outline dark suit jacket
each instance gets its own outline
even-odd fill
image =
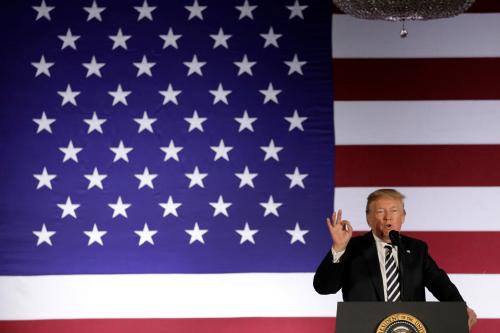
[[[371,232],[364,235],[351,238],[345,252],[338,263],[334,264],[331,250],[326,256],[318,267],[314,277],[314,289],[321,294],[333,294],[342,289],[344,301],[384,301],[384,293],[381,273],[375,241]],[[401,235],[401,246],[398,251],[399,263],[403,269],[403,277],[400,276],[401,296],[403,301],[425,301],[425,286],[440,301],[464,301],[456,287],[450,280],[445,272],[439,268],[433,259],[429,256],[427,244],[422,241]]]

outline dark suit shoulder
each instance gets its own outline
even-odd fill
[[[426,251],[427,251],[428,247],[427,243],[419,239],[411,237],[405,235],[401,235],[401,239],[402,243],[403,244],[407,247],[413,248],[416,249],[422,249]]]
[[[349,245],[357,247],[360,246],[368,244],[370,244],[374,239],[370,231],[366,233],[361,235],[355,236],[352,237],[348,244],[349,247]]]
[[[357,255],[364,252],[368,248],[375,245],[375,241],[370,231],[367,233],[361,235],[353,236],[350,240],[347,246],[346,251],[347,256],[344,257],[345,260],[348,257],[356,256]]]

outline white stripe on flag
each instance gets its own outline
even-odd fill
[[[356,19],[347,15],[332,15],[332,58],[433,58],[454,57],[458,58],[467,57],[500,57],[500,43],[498,43],[498,34],[500,30],[500,13],[492,13],[490,14],[465,14],[454,18],[425,21],[410,21],[406,24],[409,34],[407,38],[401,39],[399,35],[401,28],[401,23],[364,20]]]
[[[315,293],[312,286],[313,273],[290,273],[286,274],[270,273],[250,273],[246,274],[148,275],[85,275],[10,277],[0,277],[0,320],[58,319],[92,318],[197,318],[254,317],[331,317],[336,315],[336,302],[341,299],[341,294],[322,296]],[[500,309],[496,302],[500,297],[500,275],[496,274],[483,275],[463,274],[451,274],[451,278],[460,290],[470,306],[483,318],[500,318]]]
[[[191,274],[119,275],[77,275],[0,277],[0,320],[100,318],[213,318],[236,317],[296,317],[335,316],[336,302],[342,299],[340,294],[330,297],[324,297],[313,291],[313,273],[247,273],[243,274]]]
[[[474,309],[479,318],[500,318],[500,308],[498,302],[500,295],[500,274],[449,274],[449,276],[452,281],[457,287],[470,308]],[[437,300],[429,293],[426,289],[426,296],[427,300]]]
[[[398,187],[397,189],[406,195],[405,208],[407,212],[403,229],[407,231],[500,231],[500,187]],[[366,199],[369,194],[377,188],[369,187],[342,187],[335,189],[335,210],[342,209],[344,218],[350,221],[354,230],[359,231],[368,230],[365,213]]]
[[[394,101],[334,102],[336,145],[404,144],[500,144],[500,100],[484,101]]]

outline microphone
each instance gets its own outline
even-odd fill
[[[401,239],[400,234],[398,231],[392,230],[389,233],[389,237],[393,245],[399,246],[400,248],[401,244]]]

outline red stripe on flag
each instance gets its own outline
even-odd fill
[[[428,244],[431,256],[435,259],[439,266],[449,274],[457,273],[458,274],[478,274],[482,273],[493,274],[500,274],[500,267],[497,261],[492,259],[492,254],[496,253],[500,253],[500,232],[475,232],[465,231],[463,232],[404,232],[404,234],[424,241]]]
[[[269,332],[292,333],[335,333],[335,318],[235,318],[213,319],[114,319],[62,320],[13,321],[0,321],[0,332],[19,333],[60,333],[65,332],[80,333],[95,332],[118,333],[134,333],[138,332],[159,333],[191,333],[195,332],[212,333],[231,333],[235,332],[242,333]],[[500,331],[500,319],[479,319],[470,333],[496,333]]]
[[[490,99],[500,99],[500,89],[498,89],[498,79],[500,75],[500,58],[449,58],[417,59],[410,58],[406,59],[333,59],[334,100],[453,100]]]
[[[500,2],[496,0],[476,0],[476,1],[467,11],[467,13],[495,13],[500,12]],[[341,14],[344,12],[340,11],[334,4],[333,9],[333,13],[336,14]]]
[[[213,318],[190,318],[188,319],[91,319],[69,320],[46,320],[24,321],[0,321],[0,332],[19,333],[60,333],[64,332],[81,333],[95,332],[118,333],[135,333],[139,332],[158,333],[191,333],[195,332],[214,333],[244,333],[267,332],[294,333],[330,333],[334,331],[335,319],[331,318]]]
[[[500,145],[350,145],[346,146],[336,146],[336,164],[335,168],[336,186],[341,187],[368,187],[391,186],[500,186]]]
[[[476,0],[474,4],[470,7],[467,13],[496,13],[500,12],[500,2],[496,0]]]
[[[449,274],[480,274],[484,273],[491,274],[500,274],[500,267],[497,261],[492,259],[492,253],[500,253],[500,232],[473,232],[469,231],[459,232],[444,231],[440,232],[414,231],[403,231],[403,235],[419,239],[426,242],[429,248],[429,252],[438,265]],[[366,231],[353,233],[356,236],[364,234]]]

